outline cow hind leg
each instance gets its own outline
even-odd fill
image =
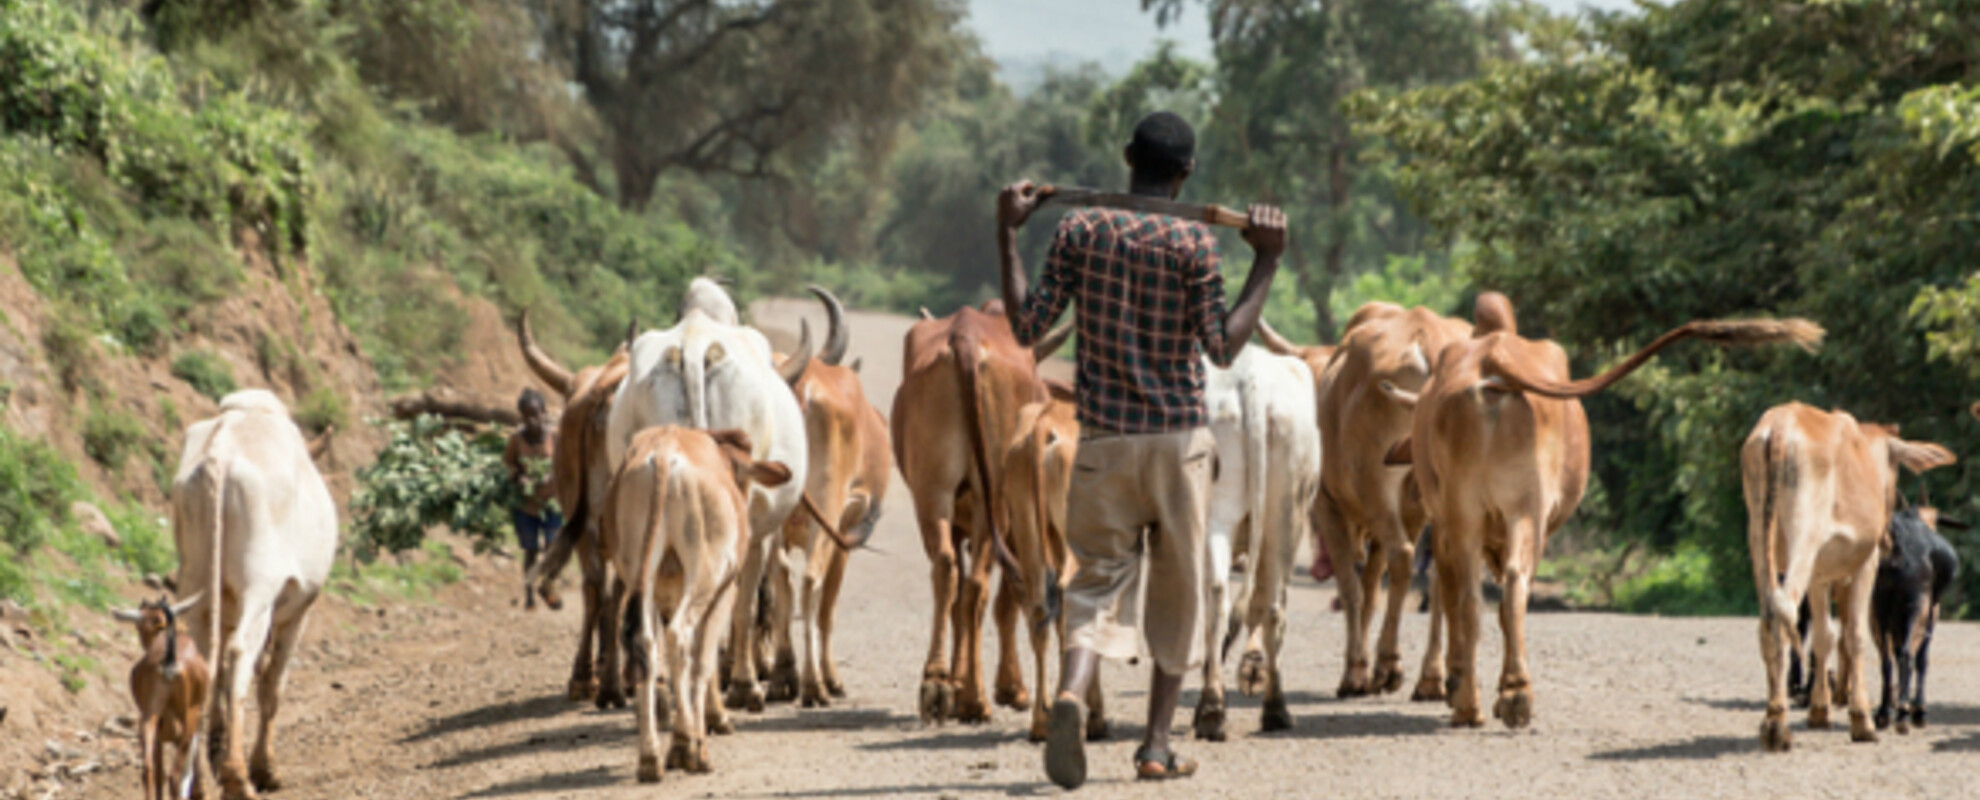
[[[636,780],[641,783],[659,783],[664,776],[659,750],[659,718],[663,712],[657,684],[652,675],[643,675],[636,685],[635,691],[638,734]],[[653,604],[660,600],[643,592],[634,596],[634,602],[627,612],[638,616],[637,632],[632,643],[650,672],[656,673],[668,668],[674,655],[671,641],[663,653],[660,640],[655,634],[657,628]],[[674,686],[679,687],[679,680],[674,680]]]
[[[306,626],[308,608],[315,602],[313,597],[300,602],[298,608],[275,624],[267,664],[258,677],[258,707],[260,718],[257,742],[251,762],[250,778],[257,790],[267,792],[279,790],[282,784],[274,768],[272,750],[274,722],[279,708],[280,698],[292,656]]]
[[[1807,660],[1810,689],[1810,700],[1808,710],[1808,726],[1812,729],[1826,729],[1830,727],[1832,696],[1830,661],[1836,653],[1835,644],[1836,634],[1831,617],[1830,586],[1811,587],[1809,592],[1811,632]]]
[[[1537,521],[1529,518],[1510,521],[1506,528],[1510,551],[1505,568],[1499,577],[1505,590],[1499,608],[1504,657],[1497,701],[1493,715],[1512,729],[1522,728],[1531,723],[1533,701],[1525,635],[1528,597],[1539,542]]]
[[[1346,635],[1343,674],[1335,694],[1343,698],[1363,696],[1368,693],[1368,652],[1363,627],[1358,620],[1364,609],[1361,578],[1355,561],[1362,557],[1360,542],[1343,519],[1334,503],[1323,493],[1312,505],[1311,521],[1325,550],[1335,561],[1335,576]]]
[[[842,549],[833,547],[829,569],[824,580],[818,622],[820,651],[819,664],[827,694],[833,698],[843,698],[847,696],[845,687],[839,675],[832,644],[835,631],[836,610],[849,555]]]
[[[802,705],[806,708],[822,708],[830,706],[831,700],[827,690],[822,663],[824,656],[822,618],[824,587],[837,546],[820,535],[814,541],[814,548],[809,554],[802,579],[800,628],[803,636],[805,649],[799,682]]]
[[[1411,701],[1442,701],[1448,698],[1447,679],[1444,666],[1446,615],[1444,604],[1436,598],[1436,582],[1433,578],[1425,588],[1425,599],[1430,601],[1429,631],[1419,679],[1412,693]]]
[[[1018,651],[1018,638],[1016,630],[1022,602],[1012,581],[1007,579],[998,582],[998,590],[994,605],[994,615],[999,635],[999,658],[994,687],[994,704],[1022,712],[1030,710],[1031,700],[1023,680]]]
[[[273,611],[272,598],[245,596],[240,607],[244,610],[227,642],[221,659],[225,664],[226,681],[222,689],[227,699],[221,718],[226,722],[220,736],[222,754],[218,771],[225,800],[256,797],[242,743],[246,697],[254,681],[262,651],[267,642]]]
[[[1248,647],[1241,674],[1250,670],[1253,674],[1243,676],[1247,683],[1263,681],[1263,698],[1261,714],[1261,730],[1268,732],[1292,729],[1294,722],[1286,699],[1280,666],[1287,626],[1287,590],[1294,561],[1298,536],[1288,520],[1282,520],[1277,530],[1261,549],[1261,563],[1253,566],[1254,578],[1247,623],[1260,647]]]
[[[1892,639],[1901,630],[1902,626],[1888,627],[1882,624],[1873,625],[1873,641],[1877,650],[1882,683],[1880,704],[1875,713],[1874,724],[1880,731],[1890,726],[1894,703],[1900,702],[1901,695],[1894,691],[1895,685],[1893,678],[1894,658]],[[1903,713],[1900,705],[1898,712],[1901,726]]]
[[[948,515],[953,513],[953,504],[942,504],[943,508],[929,509],[918,501],[917,508],[930,567],[930,577],[933,597],[930,642],[920,687],[919,715],[923,722],[939,722],[949,718],[953,702],[953,687],[949,682],[946,642],[959,582],[958,560],[951,535],[955,525]]]
[[[1877,561],[1869,557],[1850,582],[1842,607],[1843,637],[1840,643],[1842,654],[1841,667],[1848,685],[1846,699],[1849,708],[1851,739],[1856,742],[1874,742],[1878,738],[1873,723],[1865,672],[1868,652],[1871,644],[1869,620]]]
[[[1208,566],[1206,581],[1205,623],[1203,633],[1206,645],[1202,688],[1192,722],[1193,733],[1196,739],[1211,741],[1225,741],[1227,714],[1223,667],[1226,628],[1233,628],[1230,611],[1231,540],[1228,531],[1212,530],[1207,536]]]
[[[759,590],[765,578],[775,541],[775,535],[758,536],[752,531],[745,531],[743,535],[752,537],[745,547],[745,555],[737,581],[730,590],[737,600],[730,623],[731,668],[729,690],[724,704],[731,709],[744,709],[758,714],[765,709],[766,695],[758,680],[759,647],[755,629]]]
[[[991,556],[991,545],[986,524],[980,528],[984,533],[977,538],[972,548],[970,565],[958,605],[958,648],[953,655],[957,667],[955,671],[956,679],[955,719],[965,723],[980,723],[990,721],[991,713],[983,681],[982,633],[984,618],[989,606],[990,570],[995,562]]]
[[[1435,596],[1445,607],[1450,640],[1446,660],[1450,693],[1448,701],[1452,708],[1452,726],[1475,727],[1483,724],[1475,666],[1480,621],[1479,572],[1480,557],[1475,548],[1478,534],[1472,526],[1449,523],[1439,529],[1439,556],[1434,560],[1437,576]]]
[[[628,705],[624,675],[621,666],[621,648],[619,611],[627,590],[623,580],[615,578],[608,581],[609,588],[602,594],[596,622],[599,637],[597,670],[599,677],[599,688],[593,704],[600,710],[611,708],[622,709]]]
[[[1388,589],[1385,599],[1385,612],[1377,644],[1375,669],[1371,679],[1371,690],[1377,693],[1391,693],[1400,690],[1405,677],[1401,668],[1399,629],[1413,572],[1414,558],[1412,539],[1406,535],[1401,527],[1397,527],[1382,535],[1383,552],[1386,557]]]
[[[1925,686],[1929,652],[1938,613],[1937,602],[1932,602],[1920,626],[1923,630],[1918,635],[1918,643],[1915,658],[1916,667],[1915,672],[1916,688],[1911,708],[1913,725],[1921,729],[1926,727],[1925,710]]]
[[[775,656],[768,673],[767,702],[784,703],[798,700],[800,695],[800,672],[799,661],[791,634],[794,609],[798,601],[793,588],[792,553],[780,545],[774,547],[766,577],[771,603],[768,616],[770,623],[770,639]],[[804,575],[795,575],[796,580],[803,581]]]

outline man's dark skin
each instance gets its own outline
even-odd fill
[[[1228,310],[1225,319],[1224,354],[1207,354],[1226,362],[1240,351],[1254,333],[1286,243],[1285,214],[1274,206],[1252,205],[1242,237],[1254,249],[1254,265],[1235,303]],[[1004,308],[1014,327],[1029,290],[1018,249],[1017,230],[1042,203],[1034,183],[1025,180],[1004,187],[998,198],[998,239]],[[1179,700],[1183,674],[1170,674],[1157,667],[1153,669],[1144,753],[1169,754],[1170,728]],[[1098,664],[1098,655],[1090,649],[1075,647],[1065,650],[1057,698],[1076,702],[1084,695]],[[1193,160],[1172,181],[1147,180],[1142,170],[1136,169],[1132,152],[1123,151],[1130,168],[1130,193],[1168,199],[1175,199],[1193,170]]]

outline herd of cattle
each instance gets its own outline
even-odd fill
[[[817,286],[830,326],[815,354],[807,324],[794,354],[777,353],[715,280],[693,280],[674,327],[628,335],[605,363],[570,372],[537,348],[524,315],[517,341],[532,370],[565,398],[552,474],[569,523],[529,579],[549,583],[574,555],[583,571],[583,628],[567,691],[607,708],[637,697],[639,781],[710,769],[706,735],[734,730],[727,712],[782,700],[823,707],[845,694],[830,647],[847,558],[871,534],[896,465],[910,493],[932,572],[931,636],[918,701],[924,720],[986,721],[993,703],[1031,712],[1031,739],[1045,736],[1044,703],[1029,698],[1017,652],[1019,612],[1028,624],[1038,690],[1047,691],[1060,592],[1077,568],[1066,547],[1066,495],[1080,437],[1070,386],[1040,377],[1037,364],[1066,341],[1065,325],[1030,349],[1018,345],[997,301],[916,322],[906,336],[903,378],[886,418],[861,391],[839,301]],[[1534,709],[1523,634],[1527,597],[1546,540],[1576,509],[1588,479],[1590,436],[1580,399],[1612,385],[1682,338],[1727,345],[1817,344],[1822,329],[1800,319],[1690,322],[1600,375],[1576,382],[1558,344],[1520,337],[1510,302],[1486,292],[1470,321],[1374,302],[1355,313],[1336,346],[1295,347],[1267,326],[1228,370],[1208,366],[1207,401],[1218,446],[1209,529],[1208,654],[1193,730],[1200,739],[1225,739],[1225,651],[1242,636],[1237,689],[1263,698],[1263,729],[1291,727],[1280,660],[1296,546],[1313,534],[1337,562],[1346,629],[1342,697],[1399,691],[1404,680],[1397,634],[1418,532],[1430,526],[1435,572],[1430,640],[1412,697],[1449,702],[1455,726],[1483,724],[1475,664],[1484,567],[1504,591],[1499,613],[1505,652],[1493,714],[1511,728],[1527,725]],[[276,787],[270,734],[287,663],[338,547],[335,507],[300,434],[274,395],[256,389],[225,397],[218,417],[191,426],[172,491],[172,522],[188,599],[119,614],[138,625],[147,652],[131,676],[141,712],[146,787],[156,797],[187,791],[209,682],[216,707],[208,716],[221,792],[233,799]],[[1879,725],[1893,713],[1888,669],[1895,652],[1901,675],[1897,722],[1923,724],[1924,649],[1951,564],[1929,510],[1898,510],[1897,468],[1920,471],[1952,463],[1949,451],[1837,413],[1787,403],[1766,414],[1741,451],[1769,694],[1760,738],[1769,751],[1787,748],[1788,656],[1805,650],[1793,626],[1813,624],[1808,674],[1810,727],[1826,727],[1834,692],[1845,692],[1855,740],[1875,739],[1863,664],[1875,627],[1887,683]],[[994,574],[1001,649],[993,695],[986,695],[980,640]],[[242,752],[242,706],[257,685],[261,728],[250,766]],[[1107,735],[1097,680],[1089,700],[1088,735]],[[1387,607],[1371,658],[1369,635],[1385,575]],[[1829,621],[1832,592],[1842,611],[1840,639]],[[184,613],[194,641],[180,639],[175,616]],[[663,762],[659,734],[672,732]]]

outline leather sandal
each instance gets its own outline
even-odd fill
[[[1134,757],[1138,779],[1155,781],[1186,778],[1194,775],[1198,767],[1197,761],[1181,757],[1172,750],[1157,754],[1144,747],[1138,749]]]
[[[1076,789],[1084,783],[1086,778],[1086,762],[1084,748],[1084,724],[1085,712],[1082,703],[1071,699],[1057,698],[1052,706],[1048,723],[1048,734],[1045,749],[1046,772],[1053,783],[1067,790]]]

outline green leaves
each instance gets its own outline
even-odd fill
[[[375,462],[357,473],[359,485],[351,497],[353,551],[367,563],[383,551],[399,554],[422,546],[427,528],[442,525],[475,539],[478,550],[496,545],[511,529],[510,512],[523,498],[521,487],[510,479],[502,460],[506,439],[499,429],[470,436],[451,428],[439,417],[425,415],[415,420],[391,425],[391,437]],[[530,465],[532,477],[547,477],[548,463]]]

